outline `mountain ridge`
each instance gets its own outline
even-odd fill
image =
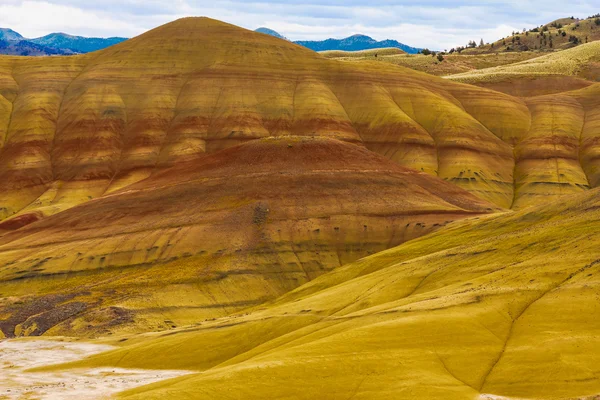
[[[285,37],[277,32],[271,29],[264,27],[260,27],[256,29],[253,31],[260,33],[266,34],[281,39],[288,40],[290,40]]]
[[[42,37],[34,38],[26,38],[14,30],[7,28],[0,28],[0,54],[9,55],[36,56],[81,54],[100,50],[127,40],[127,38],[121,37],[110,37],[106,38],[78,36],[60,32],[51,33]]]
[[[292,41],[302,46],[318,52],[323,51],[337,50],[346,51],[355,51],[394,47],[402,50],[409,54],[416,54],[422,49],[409,46],[395,40],[389,39],[378,41],[364,34],[355,34],[348,37],[341,39],[328,38],[320,41],[316,40],[310,41]],[[255,30],[257,32],[266,34],[283,39],[289,40],[274,30],[262,27]]]

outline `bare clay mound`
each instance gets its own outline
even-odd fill
[[[49,372],[28,372],[29,369],[81,359],[90,355],[112,350],[113,346],[48,340],[0,340],[0,400],[14,400],[35,399],[46,400],[105,399],[116,393],[139,386],[186,374],[186,371],[129,369],[108,367]]]

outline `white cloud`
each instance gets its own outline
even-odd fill
[[[399,0],[249,0],[105,0],[101,1],[73,0],[0,0],[0,27],[11,28],[28,37],[34,37],[57,31],[88,36],[134,36],[154,27],[183,16],[202,15],[222,20],[251,29],[266,25],[293,40],[308,40],[347,36],[357,33],[367,34],[377,39],[395,39],[413,46],[443,49],[465,44],[470,40],[492,41],[524,27],[531,27],[573,14],[581,18],[600,11],[591,1],[573,0],[569,4],[556,0],[517,0],[506,1],[490,0],[472,0],[452,1],[430,0],[413,1]]]
[[[125,36],[138,33],[139,29],[134,23],[124,21],[74,7],[37,1],[24,1],[19,4],[6,4],[0,5],[0,26],[12,28],[27,37],[37,37],[53,32],[65,32],[75,34],[87,34],[105,36]]]

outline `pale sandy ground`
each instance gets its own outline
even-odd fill
[[[533,400],[531,399],[520,398],[512,397],[507,397],[490,394],[481,394],[478,398],[478,400]],[[586,396],[582,397],[572,398],[569,400],[600,400],[600,395],[592,395],[590,396]]]
[[[24,372],[28,369],[36,367],[77,360],[87,356],[112,349],[112,346],[84,343],[55,341],[51,340],[2,340],[0,344],[0,400],[69,400],[82,399],[89,400],[110,398],[114,394],[124,390],[189,373],[188,371],[157,370],[142,370],[115,368],[103,368],[68,370],[56,372]]]

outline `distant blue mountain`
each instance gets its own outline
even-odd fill
[[[389,40],[377,41],[368,36],[357,34],[344,39],[328,39],[320,41],[295,41],[295,43],[316,51],[340,50],[347,51],[356,51],[391,47],[398,48],[409,54],[417,54],[422,49],[412,47],[399,42],[395,40]],[[275,31],[264,27],[256,30],[256,31],[283,39],[287,39]]]
[[[31,56],[54,55],[60,55],[73,54],[71,53],[66,53],[60,50],[36,44],[25,40],[17,41],[9,41],[0,39],[0,54],[10,55]]]
[[[30,42],[49,47],[65,50],[69,50],[75,53],[86,53],[99,50],[127,40],[127,38],[119,37],[101,38],[74,36],[63,33],[54,33],[35,39],[29,39]]]
[[[78,36],[74,36],[63,33],[53,33],[39,38],[29,39],[10,29],[4,28],[0,28],[0,54],[40,56],[49,55],[66,55],[93,52],[108,47],[126,40],[127,38],[118,37],[106,38],[90,38]]]
[[[344,39],[329,39],[321,41],[296,41],[295,43],[316,51],[340,50],[345,51],[356,51],[391,47],[398,48],[409,54],[417,54],[421,49],[412,47],[399,42],[395,40],[389,40],[377,41],[369,36],[357,34]]]
[[[7,41],[18,41],[26,39],[18,33],[10,29],[4,28],[0,28],[0,40]]]
[[[288,40],[287,38],[281,35],[277,32],[271,29],[265,27],[261,27],[255,30],[255,32],[257,32],[273,36],[281,39]]]

